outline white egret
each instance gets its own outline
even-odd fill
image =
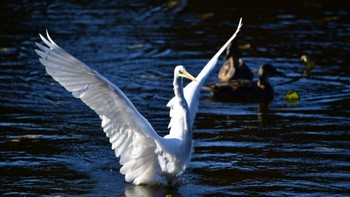
[[[41,57],[40,62],[46,67],[46,71],[57,81],[77,98],[79,98],[93,110],[97,113],[102,121],[102,128],[108,138],[117,157],[120,157],[120,163],[122,166],[120,172],[125,175],[125,180],[137,185],[142,184],[161,184],[166,185],[175,183],[183,172],[191,158],[192,148],[192,125],[198,105],[198,101],[199,93],[206,79],[217,62],[219,56],[227,46],[235,37],[242,25],[240,20],[238,27],[235,33],[207,64],[195,79],[195,78],[188,74],[183,66],[177,66],[174,71],[174,81],[173,81],[175,97],[169,101],[167,105],[170,109],[171,120],[169,126],[170,130],[169,134],[163,137],[159,136],[148,121],[140,114],[131,102],[121,90],[97,72],[86,65],[62,49],[52,40],[47,32],[47,39],[39,34],[42,40],[47,46],[36,43],[40,50],[36,49],[36,53]],[[190,83],[183,89],[182,76],[195,81]]]

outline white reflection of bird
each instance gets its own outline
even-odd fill
[[[102,127],[114,149],[116,156],[120,158],[121,167],[120,172],[125,175],[126,182],[132,182],[137,185],[142,184],[175,184],[181,174],[182,174],[191,158],[192,148],[192,126],[198,105],[198,99],[200,91],[205,81],[217,62],[219,56],[227,46],[235,37],[242,25],[240,20],[239,26],[234,34],[206,65],[196,78],[187,73],[183,66],[177,66],[174,71],[174,78],[173,82],[175,97],[169,101],[167,105],[170,109],[170,113],[171,119],[169,125],[170,130],[169,134],[163,137],[159,136],[148,121],[140,114],[131,102],[120,89],[98,73],[71,55],[66,52],[53,41],[47,33],[47,39],[40,35],[41,39],[47,46],[36,43],[40,50],[36,49],[36,53],[41,57],[40,62],[45,66],[48,73],[65,88],[72,93],[74,97],[79,98],[99,115],[102,121]],[[194,80],[183,89],[182,76]]]

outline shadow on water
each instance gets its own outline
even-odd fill
[[[245,1],[157,1],[109,2],[53,1],[46,2],[26,1],[3,1],[0,6],[0,132],[0,193],[4,195],[36,196],[40,195],[147,196],[257,195],[262,196],[345,196],[349,194],[350,182],[350,113],[349,40],[350,36],[349,5],[348,1],[271,1],[267,2]],[[39,39],[38,34],[48,29],[54,40],[63,48],[99,72],[120,87],[140,111],[161,135],[166,135],[169,118],[166,103],[172,96],[172,76],[174,65],[184,64],[190,73],[197,74],[215,52],[233,32],[239,17],[243,17],[244,26],[238,40],[243,59],[256,75],[260,64],[270,63],[286,74],[288,78],[278,77],[270,80],[276,92],[275,99],[267,107],[252,103],[224,103],[211,101],[203,91],[194,127],[194,150],[193,158],[183,176],[184,183],[172,188],[137,186],[125,183],[124,178],[119,172],[120,166],[100,126],[100,121],[94,112],[68,93],[49,76],[45,72],[33,50]],[[307,66],[299,59],[304,53],[314,61],[315,66],[307,77],[300,77]],[[285,99],[285,94],[295,90],[301,97],[296,103],[288,103]],[[217,81],[218,66],[208,80],[208,84]]]

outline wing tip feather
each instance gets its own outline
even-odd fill
[[[57,45],[52,39],[49,34],[48,29],[46,29],[46,35],[51,44],[56,45]]]

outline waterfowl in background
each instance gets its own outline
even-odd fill
[[[284,74],[278,71],[270,64],[264,64],[260,66],[258,74],[259,74],[259,79],[257,83],[253,82],[254,81],[244,79],[232,80],[228,82],[221,82],[213,84],[202,88],[212,92],[212,100],[231,102],[269,102],[273,100],[274,96],[274,92],[273,88],[269,82],[269,78],[278,75],[284,76]]]
[[[244,79],[248,80],[252,80],[254,76],[250,69],[249,68],[243,61],[240,57],[240,53],[236,44],[234,43],[229,43],[231,44],[227,47],[226,52],[225,61],[219,72],[218,77],[221,83],[222,82],[228,82],[231,80]]]

